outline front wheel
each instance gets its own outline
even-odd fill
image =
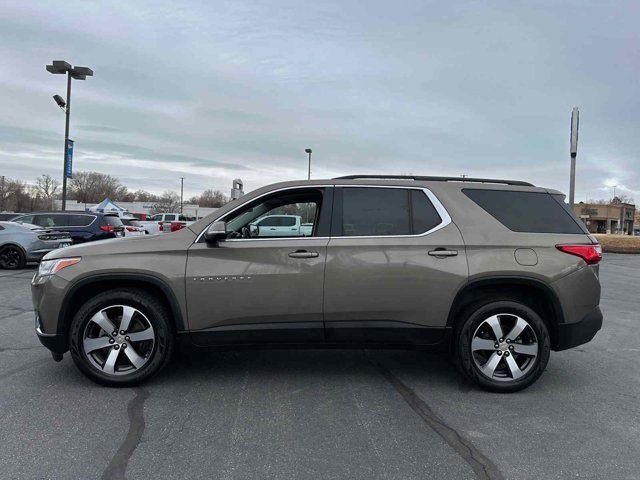
[[[90,379],[106,386],[130,386],[140,383],[156,373],[167,364],[172,352],[174,341],[169,314],[165,305],[154,296],[142,290],[113,290],[97,295],[82,306],[73,319],[70,330],[70,351],[75,364]]]
[[[498,392],[514,392],[525,388],[535,382],[543,372],[547,365],[550,353],[550,339],[547,327],[538,314],[526,305],[513,301],[494,301],[472,310],[462,325],[457,338],[456,351],[459,369],[477,384],[486,389]]]

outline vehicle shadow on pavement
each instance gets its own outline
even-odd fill
[[[311,381],[319,377],[353,378],[358,379],[374,377],[382,379],[378,366],[392,369],[396,375],[420,375],[428,382],[438,386],[467,391],[473,388],[473,384],[462,377],[446,355],[412,350],[363,350],[323,349],[248,349],[223,351],[207,348],[199,348],[189,351],[178,352],[166,369],[150,382],[154,384],[194,381],[200,382],[215,378],[242,375],[249,371],[253,378],[258,377],[271,378],[275,376],[287,377],[295,375],[299,379],[307,378]]]

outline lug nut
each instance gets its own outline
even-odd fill
[[[506,351],[504,354],[505,356],[509,356],[510,355],[509,351]]]
[[[511,339],[507,339],[506,342],[507,343],[511,343]]]
[[[514,350],[514,346],[512,345],[510,345],[509,348],[509,350],[513,351]]]
[[[118,335],[118,331],[116,330],[115,329],[112,333],[113,336],[117,336]]]
[[[123,335],[126,333],[124,330],[120,330],[120,334]]]
[[[499,350],[496,352],[498,356],[501,356],[502,354],[503,353]]]
[[[497,350],[499,347],[499,343],[495,343],[494,346]]]
[[[113,344],[115,341],[113,338],[110,338],[109,341],[109,343]]]
[[[504,342],[504,338],[500,338],[499,341],[500,343]]]
[[[127,345],[128,344],[124,343],[121,345],[124,350],[127,346]]]
[[[125,336],[125,340],[128,341],[130,340],[130,337],[129,336]]]
[[[115,346],[114,344],[114,349],[118,350],[120,347],[117,343]]]

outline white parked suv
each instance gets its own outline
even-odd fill
[[[313,227],[313,223],[302,223],[302,217],[298,215],[266,215],[250,225],[250,230],[253,236],[260,237],[280,237],[284,235],[295,236],[311,236]]]

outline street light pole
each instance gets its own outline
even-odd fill
[[[180,202],[180,213],[182,216],[183,212],[183,191],[184,177],[180,177],[181,181],[181,185]]]
[[[67,87],[66,102],[58,95],[54,95],[54,99],[60,108],[64,110],[65,114],[65,137],[63,153],[62,211],[66,211],[67,178],[71,178],[71,168],[67,168],[73,148],[69,148],[70,103],[71,99],[71,84],[72,78],[78,80],[85,80],[87,76],[93,76],[93,70],[87,67],[82,67],[78,66],[72,67],[67,61],[53,61],[51,65],[46,65],[46,70],[53,74],[67,74]]]
[[[570,172],[569,203],[572,209],[574,205],[575,189],[575,175],[578,137],[579,117],[579,112],[578,107],[574,107],[572,111],[571,120],[570,147],[570,162],[571,160]]]
[[[69,136],[70,115],[71,89],[71,71],[67,71],[67,92],[66,96],[65,121],[65,135],[63,153],[63,173],[62,196],[62,211],[66,211],[67,175],[67,170],[66,166],[67,160],[67,151]]]
[[[311,164],[311,159],[312,149],[308,148],[306,148],[305,151],[308,155],[308,180],[310,180]]]

